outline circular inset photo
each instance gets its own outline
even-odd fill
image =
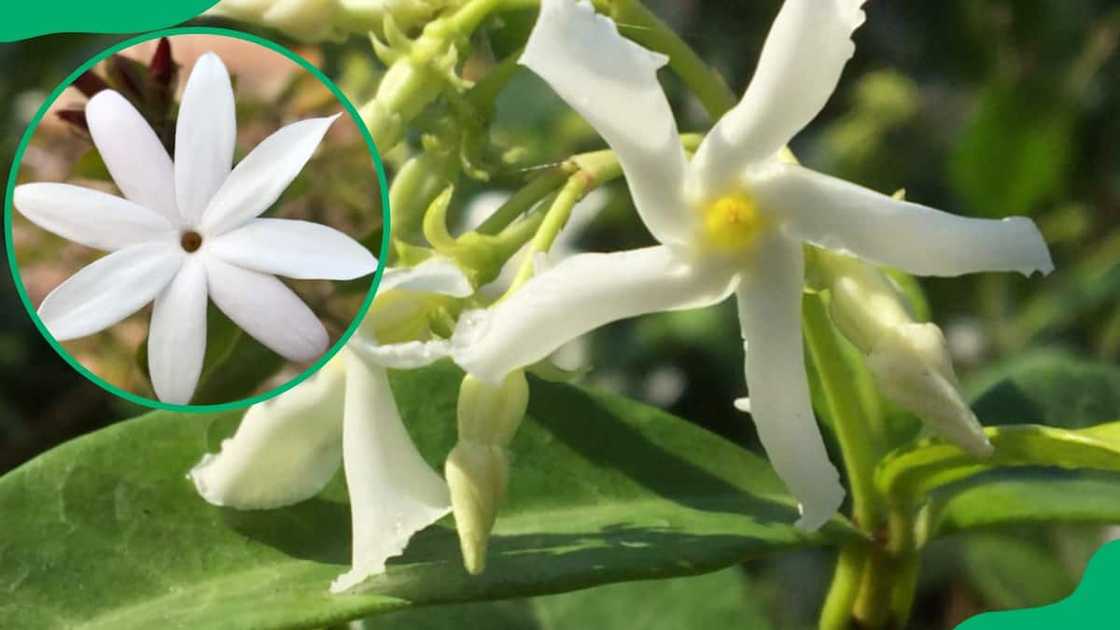
[[[238,406],[270,397],[296,385],[329,359],[352,333],[375,292],[387,208],[383,172],[376,151],[352,104],[313,64],[296,53],[252,36],[208,30],[123,43],[90,60],[52,94],[25,135],[10,176],[6,220],[9,257],[17,287],[39,329],[66,360],[104,388],[135,402],[155,407]]]

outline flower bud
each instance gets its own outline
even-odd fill
[[[924,421],[941,436],[977,456],[990,455],[992,448],[978,420],[965,401],[952,365],[946,341],[939,327],[931,323],[916,323],[901,301],[898,293],[888,277],[879,270],[853,258],[827,254],[820,257],[830,274],[830,315],[837,327],[868,359],[868,364],[885,396]]]
[[[465,377],[461,386],[458,405],[459,440],[446,461],[445,474],[451,493],[451,499],[465,567],[472,575],[484,571],[488,541],[498,510],[505,496],[508,478],[508,454],[506,450],[525,414],[528,402],[528,383],[522,371],[515,371],[507,376],[501,384],[495,386],[470,376]]]
[[[474,575],[480,574],[484,570],[489,536],[495,521],[498,507],[504,498],[508,476],[508,458],[503,447],[461,441],[454,447],[445,464],[445,477],[451,492],[452,503],[464,564],[468,572]]]
[[[993,449],[976,417],[962,397],[959,384],[951,364],[945,338],[940,328],[933,324],[906,323],[893,328],[881,337],[868,357],[868,365],[887,396],[922,419],[943,437],[977,456],[989,456]]]
[[[526,412],[529,396],[528,383],[522,370],[510,373],[497,387],[468,375],[463,379],[458,400],[458,428],[460,441],[468,441],[505,447],[509,445]]]

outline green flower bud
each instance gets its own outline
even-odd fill
[[[458,427],[460,440],[504,447],[509,445],[526,412],[529,396],[527,379],[522,371],[515,371],[508,375],[500,385],[495,386],[470,376],[465,377],[461,385],[458,402]]]
[[[468,572],[476,576],[485,570],[486,555],[490,533],[495,521],[498,507],[504,499],[508,476],[508,457],[503,447],[461,441],[454,447],[445,464],[445,477],[450,489],[457,530],[464,564]]]
[[[484,570],[489,537],[507,488],[509,464],[507,449],[525,414],[528,402],[528,384],[523,372],[517,371],[507,376],[501,384],[495,386],[469,376],[465,377],[460,389],[458,408],[459,440],[446,461],[445,474],[450,490],[453,510],[465,568],[472,574],[479,574]]]
[[[818,259],[829,275],[827,285],[831,292],[830,315],[837,327],[868,359],[868,365],[881,389],[888,398],[919,417],[941,436],[978,456],[990,455],[992,448],[978,420],[965,401],[952,365],[945,338],[939,327],[931,323],[916,323],[891,282],[881,271],[856,259],[832,254],[821,254]]]

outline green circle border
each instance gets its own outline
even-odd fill
[[[389,245],[390,219],[388,184],[380,154],[371,135],[356,108],[336,84],[308,60],[283,45],[256,35],[228,28],[197,26],[187,26],[162,29],[131,37],[113,45],[88,60],[71,73],[53,90],[28,124],[15,153],[7,181],[4,205],[4,237],[6,241],[8,262],[18,295],[36,327],[56,353],[79,373],[103,389],[132,403],[154,409],[178,412],[199,413],[240,409],[275,397],[297,386],[317,371],[338,353],[355,332],[371,306],[382,277]],[[380,192],[383,224],[378,266],[370,288],[354,319],[335,344],[304,372],[282,385],[267,392],[231,402],[202,405],[170,404],[127,391],[102,379],[77,361],[49,332],[37,314],[29,298],[18,269],[12,235],[13,199],[17,177],[24,154],[42,119],[50,107],[79,76],[101,61],[122,50],[150,40],[179,35],[214,35],[231,37],[263,46],[284,56],[309,72],[328,88],[356,124],[372,156]]]

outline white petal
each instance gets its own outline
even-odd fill
[[[1047,246],[1033,222],[1025,217],[991,220],[960,217],[917,204],[897,200],[862,187],[797,166],[775,162],[748,172],[747,185],[763,207],[782,215],[793,235],[823,247],[850,253],[874,263],[896,267],[912,274],[927,276],[951,276],[984,271],[1017,271],[1026,275],[1038,270],[1047,274],[1054,269]]]
[[[801,329],[801,305],[804,265],[801,244],[777,234],[761,244],[756,261],[749,273],[744,274],[738,294],[739,313],[744,338],[749,340],[751,357],[746,364],[746,377],[750,393],[749,406],[761,440],[771,463],[792,494],[800,503],[802,514],[797,526],[813,531],[825,523],[838,509],[844,496],[838,473],[830,461],[812,410],[804,357]]]
[[[764,45],[756,71],[744,96],[738,105],[722,117],[708,135],[693,158],[689,185],[691,194],[698,197],[719,193],[735,180],[745,165],[773,156],[818,115],[836,88],[843,69],[856,50],[850,36],[864,22],[864,13],[860,8],[866,0],[785,0]]]
[[[427,259],[415,267],[389,268],[384,271],[378,289],[379,295],[395,289],[427,293],[433,293],[455,297],[466,297],[472,294],[474,290],[469,279],[453,261],[438,256]]]
[[[135,107],[116,91],[104,90],[96,95],[87,103],[85,111],[90,133],[103,161],[119,189],[129,200],[158,212],[176,226],[182,223],[175,197],[175,176],[171,158],[151,127]]]
[[[207,338],[207,282],[205,266],[198,256],[189,256],[168,286],[154,300],[148,342],[148,367],[153,388],[160,401],[187,405],[193,395],[201,373]]]
[[[222,185],[231,172],[236,141],[237,128],[234,95],[227,69],[219,57],[211,52],[203,55],[197,60],[184,89],[177,121],[174,164],[177,201],[181,213],[189,226],[197,224],[212,197]]]
[[[338,470],[342,455],[342,423],[345,383],[345,361],[337,357],[299,385],[275,398],[250,407],[233,437],[223,441],[220,454],[207,454],[188,474],[200,495],[212,504],[242,509],[268,509],[297,503],[318,494]]]
[[[178,235],[177,230],[162,214],[121,198],[95,190],[62,183],[33,183],[16,186],[12,205],[22,214],[38,226],[71,241],[102,250],[114,250],[148,241],[161,240],[172,242]]]
[[[617,154],[639,213],[654,236],[663,243],[682,244],[691,236],[692,217],[685,209],[682,197],[686,160],[671,109],[656,76],[657,70],[667,63],[667,57],[649,51],[621,36],[612,20],[596,14],[590,3],[567,0],[543,0],[539,17],[520,61],[548,82],[555,91],[596,129]]]
[[[264,218],[251,220],[245,224],[210,240],[208,244],[208,252],[229,263],[257,271],[299,279],[316,279],[349,280],[373,273],[377,266],[377,260],[365,247],[344,233],[324,225],[298,220]]]
[[[38,315],[56,340],[64,341],[94,334],[122,320],[152,301],[174,277],[185,256],[177,246],[162,244],[140,244],[113,252],[83,268],[48,294],[38,309]]]
[[[352,336],[346,347],[373,365],[395,369],[414,369],[427,366],[451,354],[451,345],[449,341],[440,339],[425,341],[413,341],[391,344],[377,344],[368,331],[364,334]]]
[[[209,236],[215,236],[234,228],[259,215],[269,208],[297,176],[311,157],[338,114],[330,117],[303,120],[283,127],[261,142],[236,166],[212,198],[202,216],[201,229]]]
[[[509,371],[536,363],[573,339],[610,322],[651,312],[702,307],[720,302],[734,289],[735,275],[723,269],[702,268],[677,258],[666,245],[610,254],[581,254],[565,259],[544,274],[536,276],[511,296],[487,310],[469,312],[462,315],[452,341],[455,361],[477,378],[494,383],[501,381]]]
[[[351,354],[347,358],[347,392],[345,406],[343,439],[344,463],[351,508],[353,545],[351,570],[337,578],[331,586],[331,591],[337,593],[352,589],[372,575],[382,573],[389,558],[400,555],[413,535],[440,519],[450,511],[450,497],[446,483],[421,456],[401,420],[385,371]]]
[[[206,262],[210,295],[215,304],[242,329],[262,344],[289,360],[306,363],[316,358],[326,350],[329,344],[328,334],[316,316],[295,293],[275,277],[238,267],[208,256]]]

